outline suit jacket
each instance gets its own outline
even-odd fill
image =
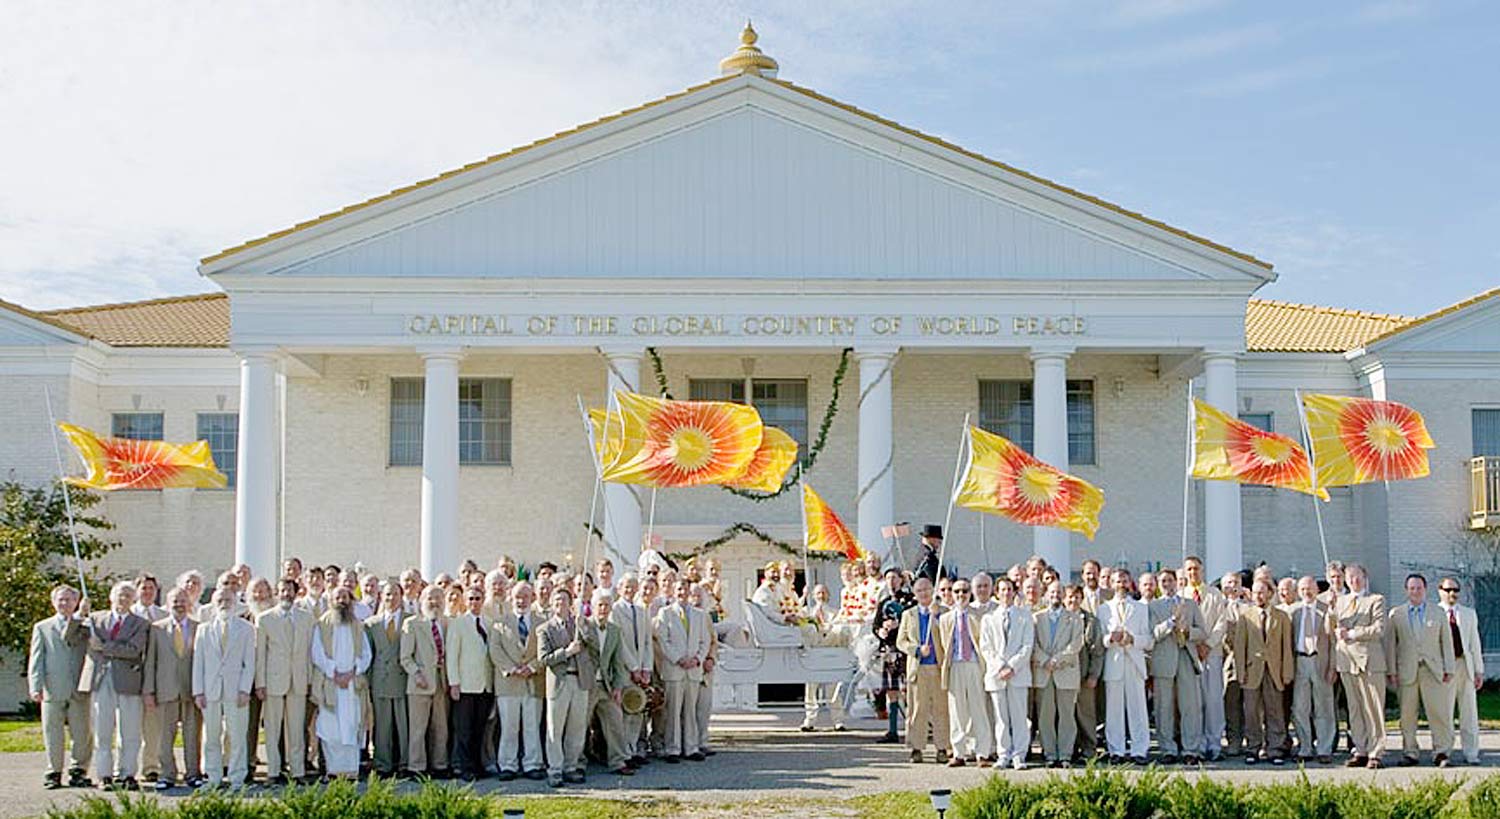
[[[1134,665],[1142,678],[1147,675],[1147,656],[1153,645],[1147,604],[1127,598],[1119,608],[1113,599],[1100,603],[1098,611],[1101,638],[1105,647],[1105,662],[1102,678],[1106,681],[1115,681],[1123,679],[1126,664]],[[1132,641],[1128,647],[1108,642],[1110,634],[1120,627],[1130,634]]]
[[[1389,613],[1385,636],[1387,657],[1394,662],[1395,669],[1388,668],[1388,673],[1396,673],[1402,686],[1416,683],[1419,667],[1425,664],[1439,680],[1454,673],[1456,666],[1454,658],[1451,631],[1445,613],[1438,605],[1431,603],[1424,606],[1414,628],[1411,615],[1415,608],[1407,603],[1392,609]]]
[[[310,650],[315,620],[310,610],[293,605],[287,612],[277,606],[264,612],[256,619],[256,664],[255,685],[257,689],[265,688],[267,696],[306,696],[309,689],[311,664]]]
[[[83,674],[81,690],[93,692],[101,684],[105,674],[110,674],[115,693],[139,696],[144,682],[145,653],[149,637],[149,624],[142,618],[132,613],[123,616],[118,631],[111,635],[110,621],[113,611],[93,613],[89,619],[90,636],[87,660]]]
[[[583,650],[571,656],[566,652],[574,637],[578,637],[584,622],[582,618],[573,617],[573,634],[570,638],[566,618],[555,615],[540,626],[537,643],[538,661],[545,666],[545,692],[547,696],[554,696],[563,678],[576,673],[576,683],[587,691],[595,669],[587,651]],[[575,672],[569,672],[570,660]]]
[[[706,627],[706,619],[695,616],[696,609],[682,606],[675,602],[660,609],[654,621],[655,649],[657,655],[654,661],[657,674],[665,682],[689,681],[700,682],[703,674],[701,661],[708,656],[711,638]],[[677,664],[680,659],[696,657],[701,663],[693,668],[684,669]],[[684,617],[687,624],[684,628]]]
[[[984,615],[975,607],[973,612],[980,615],[979,649],[984,659],[985,672],[984,686],[987,691],[997,691],[1012,687],[1029,689],[1032,679],[1031,670],[1034,645],[1035,614],[1023,607],[1015,606],[1007,609],[998,606]],[[1015,672],[1007,681],[998,677],[1002,667],[1009,667]]]
[[[1062,608],[1054,629],[1050,610],[1036,612],[1034,620],[1035,647],[1031,657],[1032,687],[1043,688],[1050,682],[1060,689],[1078,689],[1081,684],[1081,658],[1087,635],[1084,612],[1071,612]],[[1046,668],[1047,660],[1057,660],[1057,668],[1050,670]]]
[[[204,696],[209,702],[232,700],[240,693],[249,694],[255,685],[255,638],[254,627],[241,617],[232,616],[224,620],[205,622],[197,631],[193,656],[192,679],[192,692],[194,696]]]
[[[1244,690],[1257,690],[1267,681],[1279,692],[1292,683],[1295,669],[1292,651],[1292,625],[1287,613],[1274,605],[1269,605],[1263,610],[1256,606],[1243,606],[1232,637],[1231,650],[1235,660],[1235,678]],[[1262,632],[1262,611],[1266,619],[1266,630]]]
[[[922,641],[919,606],[913,605],[902,613],[897,632],[896,645],[898,650],[907,655],[906,668],[906,679],[914,683],[918,677]],[[933,647],[934,657],[937,649],[937,625],[944,610],[935,600],[930,610],[928,641]]]
[[[599,684],[610,690],[619,690],[629,685],[629,670],[622,653],[623,638],[618,626],[610,619],[601,628],[593,617],[580,622],[581,638],[595,668],[594,675],[584,682],[591,684]],[[704,616],[696,608],[694,614]]]
[[[545,670],[538,658],[539,633],[546,622],[534,609],[528,612],[528,634],[524,641],[520,635],[519,618],[515,613],[507,613],[495,622],[490,636],[489,653],[494,672],[494,691],[499,697],[545,696]],[[511,674],[512,669],[528,664],[537,672],[529,677]]]
[[[1325,678],[1332,666],[1332,628],[1333,618],[1329,617],[1327,605],[1316,600],[1310,605],[1301,601],[1288,612],[1291,625],[1291,634],[1294,666],[1296,661],[1295,656],[1305,650],[1299,639],[1299,632],[1303,627],[1303,619],[1309,609],[1312,613],[1312,627],[1315,633],[1315,667],[1320,678]]]
[[[493,687],[492,670],[489,658],[488,633],[490,629],[489,624],[483,624],[487,635],[481,636],[475,624],[483,621],[483,613],[477,616],[468,612],[450,619],[447,633],[446,658],[448,685],[460,687],[461,693],[490,693]]]
[[[437,644],[432,632],[433,619],[412,615],[403,621],[400,645],[400,661],[407,675],[407,694],[447,696],[446,653],[448,622],[446,618],[440,618],[439,627],[444,639],[445,651],[443,662],[439,663]],[[419,673],[426,678],[427,687],[420,686]]]
[[[372,697],[387,698],[400,698],[405,696],[408,682],[406,672],[401,663],[400,653],[401,633],[406,617],[398,612],[398,620],[393,635],[387,632],[385,612],[380,612],[368,618],[364,624],[367,636],[372,648],[372,658],[368,673],[369,685]]]
[[[959,616],[963,616],[968,636],[973,644],[973,659],[979,670],[982,679],[986,677],[986,657],[980,649],[982,619],[975,611],[954,609],[944,613],[939,617],[936,644],[942,687],[946,690],[949,686],[949,674],[956,646],[954,640]]]
[[[148,624],[153,624],[162,619],[169,616],[170,612],[166,609],[158,605],[154,605],[145,607],[138,603],[131,607],[132,612],[146,620]]]
[[[34,624],[29,647],[28,686],[30,694],[42,694],[44,700],[65,700],[79,693],[82,674],[89,645],[89,631],[85,621],[72,617],[66,621],[55,615]]]
[[[1340,673],[1369,674],[1385,674],[1387,667],[1384,639],[1384,633],[1387,623],[1384,596],[1368,593],[1360,597],[1350,593],[1339,598],[1332,611],[1335,630],[1346,627],[1349,631],[1349,640],[1336,639],[1334,650],[1335,668]]]
[[[192,697],[193,661],[198,625],[197,621],[190,617],[185,618],[184,633],[184,653],[178,657],[174,644],[174,632],[177,622],[173,616],[169,615],[151,625],[142,694],[152,694],[159,703],[168,703]]]
[[[1153,677],[1173,677],[1190,668],[1195,674],[1202,673],[1202,668],[1197,655],[1197,646],[1207,641],[1208,631],[1200,606],[1190,598],[1179,595],[1182,608],[1181,620],[1173,622],[1174,608],[1170,600],[1164,598],[1151,601],[1147,606],[1153,642],[1150,654],[1150,672]],[[1181,628],[1186,628],[1186,635],[1181,634]]]
[[[1458,674],[1467,671],[1471,682],[1474,676],[1482,677],[1485,673],[1481,641],[1479,636],[1477,615],[1474,609],[1463,605],[1454,606],[1459,628],[1459,635],[1464,654],[1462,658],[1457,658],[1456,667]],[[1443,607],[1443,616],[1447,618],[1447,608]],[[1459,647],[1455,644],[1455,653]]]
[[[615,604],[611,612],[611,619],[619,626],[622,637],[622,655],[627,666],[632,671],[651,671],[654,666],[654,630],[650,616],[643,606],[632,602],[620,601]]]

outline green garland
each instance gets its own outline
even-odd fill
[[[672,400],[672,396],[670,392],[661,357],[655,347],[647,346],[646,351],[651,360],[655,376],[659,389],[660,396],[665,399]]]
[[[749,534],[765,544],[772,546],[793,557],[801,558],[803,553],[794,544],[774,538],[752,524],[745,522],[739,522],[728,527],[718,536],[703,543],[693,551],[665,553],[675,562],[681,562],[696,555],[707,554],[730,542],[741,534]],[[598,526],[583,525],[599,540],[602,546],[608,547],[608,543]],[[816,555],[809,554],[810,558],[816,560],[836,559],[839,555],[830,553],[820,553]]]

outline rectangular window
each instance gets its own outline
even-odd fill
[[[1273,414],[1269,412],[1263,412],[1259,413],[1240,413],[1239,420],[1265,432],[1275,432],[1274,425]]]
[[[752,379],[751,384],[752,396],[751,405],[757,408],[765,424],[782,429],[799,444],[799,459],[805,460],[808,446],[809,425],[808,420],[808,382],[804,379]],[[706,400],[745,403],[745,379],[689,379],[689,395],[692,400]]]
[[[1477,408],[1472,410],[1472,436],[1473,456],[1500,456],[1500,408]]]
[[[112,414],[111,433],[112,437],[140,440],[164,440],[164,414],[159,412],[130,412]]]
[[[978,423],[981,428],[1008,438],[1029,452],[1033,452],[1034,400],[1032,381],[1027,380],[980,380],[979,385],[980,405]],[[1095,425],[1094,381],[1088,380],[1067,380],[1066,385],[1066,402],[1069,460],[1070,465],[1092,465],[1097,463]]]
[[[1480,634],[1480,641],[1482,648],[1500,644],[1500,576],[1492,574],[1481,574],[1473,578],[1473,597]]]
[[[507,379],[485,378],[461,378],[458,387],[459,435],[459,462],[463,465],[509,465],[511,461],[511,382]],[[392,378],[391,383],[389,465],[394,466],[418,466],[422,464],[425,386],[424,378]]]
[[[236,413],[198,413],[196,439],[208,442],[215,465],[228,479],[227,487],[234,487],[236,483],[238,417]]]
[[[459,379],[459,441],[460,463],[474,465],[508,465],[511,461],[511,402],[510,381],[506,379],[487,378],[483,379]]]

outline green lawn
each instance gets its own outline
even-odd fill
[[[27,752],[39,752],[44,750],[40,721],[17,718],[0,718],[0,753]]]

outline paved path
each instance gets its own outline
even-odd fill
[[[800,733],[796,729],[801,714],[787,712],[716,716],[714,738],[719,754],[704,762],[668,765],[657,760],[632,778],[591,772],[586,786],[570,786],[560,791],[567,795],[630,799],[670,798],[709,805],[791,798],[801,800],[834,800],[887,791],[923,791],[936,787],[966,788],[980,783],[993,772],[976,768],[950,769],[932,764],[910,765],[905,747],[874,744],[884,724],[862,720],[849,733]],[[45,762],[41,753],[0,754],[0,818],[41,816],[47,807],[76,801],[84,791],[48,791],[40,786]],[[1475,776],[1480,769],[1459,766],[1442,772],[1428,765],[1416,768],[1389,768],[1378,772],[1344,769],[1337,760],[1333,766],[1312,766],[1306,770],[1312,780],[1340,780],[1396,784],[1422,775]],[[1240,761],[1226,761],[1204,769],[1216,778],[1247,782],[1284,781],[1296,775],[1296,767],[1246,766]],[[490,779],[478,785],[484,793],[535,795],[555,793],[543,783],[522,780],[502,784]],[[1481,736],[1483,771],[1500,768],[1500,732],[1486,732]],[[1006,776],[1037,780],[1056,772],[1035,768],[1024,772],[1004,772]],[[172,800],[188,793],[183,789],[167,796]],[[1393,747],[1399,748],[1399,737],[1391,737]]]

